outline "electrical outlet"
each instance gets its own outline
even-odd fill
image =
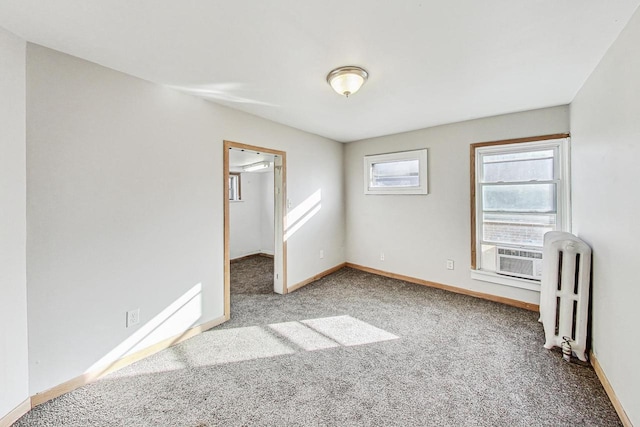
[[[450,259],[446,261],[446,268],[449,270],[454,270],[454,260],[452,260]]]
[[[385,254],[382,252],[380,256],[380,260],[383,261],[385,260]]]
[[[324,257],[324,250],[321,249],[319,255],[320,259],[323,259]]]
[[[133,326],[139,324],[140,320],[140,309],[138,308],[133,310],[127,311],[126,316],[126,327],[128,328]]]

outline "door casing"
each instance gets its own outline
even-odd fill
[[[225,140],[223,146],[223,181],[224,189],[223,194],[224,212],[224,315],[227,321],[230,317],[230,227],[228,185],[229,177],[229,150],[233,148],[272,154],[275,156],[274,167],[274,255],[274,292],[284,294],[288,292],[286,271],[287,249],[287,243],[284,239],[286,225],[286,152],[282,151]]]

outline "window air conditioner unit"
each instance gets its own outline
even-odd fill
[[[542,252],[540,251],[508,248],[504,247],[497,247],[497,273],[499,274],[537,280],[541,280],[542,272]]]

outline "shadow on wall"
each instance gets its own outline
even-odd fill
[[[286,216],[286,227],[284,235],[284,240],[286,241],[315,215],[321,210],[321,199],[322,201],[321,189],[318,189],[301,203],[289,212]]]
[[[303,349],[308,351],[345,345],[353,345],[367,343],[351,341],[355,335],[350,338],[342,337],[336,329],[325,329],[326,323],[310,320],[309,321],[293,322],[269,326],[269,331],[259,327],[240,328],[236,330],[226,330],[216,331],[220,339],[207,343],[211,348],[203,349],[203,353],[209,354],[214,358],[205,364],[224,363],[260,357],[269,357],[281,354],[289,354],[295,352],[295,347],[283,344],[270,334],[275,333],[287,338],[292,343]],[[189,330],[202,318],[202,284],[198,283],[186,292],[149,321],[137,329],[127,338],[86,369],[84,375],[93,378],[98,378],[116,367],[119,360],[167,339],[177,333],[184,332],[179,336],[174,338],[172,342],[179,342]],[[289,238],[321,210],[322,191],[318,189],[286,215],[285,241]],[[180,361],[175,369],[183,367]],[[219,343],[224,343],[222,348],[217,347]],[[265,345],[255,345],[261,342]],[[173,333],[165,331],[178,331]]]

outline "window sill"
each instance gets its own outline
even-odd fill
[[[532,280],[510,277],[491,272],[479,270],[470,270],[471,276],[472,279],[477,280],[494,283],[502,285],[520,288],[540,292],[540,282]]]

